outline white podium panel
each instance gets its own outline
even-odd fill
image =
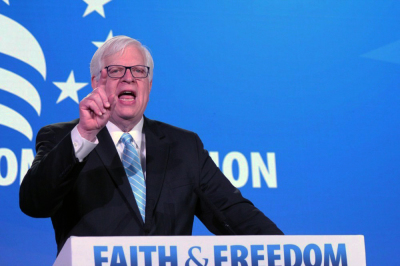
[[[356,236],[158,236],[136,237],[73,237],[69,238],[55,261],[54,266],[81,266],[109,266],[170,265],[200,266],[213,265],[234,265],[299,266],[366,266],[364,236]]]

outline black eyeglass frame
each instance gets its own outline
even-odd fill
[[[109,67],[117,66],[124,67],[125,69],[123,75],[120,77],[119,78],[122,78],[126,73],[127,69],[129,69],[131,73],[134,78],[146,78],[148,77],[150,72],[150,68],[149,66],[141,65],[128,66],[118,65],[110,65],[105,67],[106,71],[107,69],[107,75],[111,78],[116,78],[118,77],[111,77],[109,73]],[[137,67],[139,67],[138,66],[147,68],[147,73],[145,77],[135,77],[135,76],[132,71],[132,68]]]

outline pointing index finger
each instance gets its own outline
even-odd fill
[[[105,68],[101,70],[101,72],[100,77],[97,86],[98,84],[97,88],[100,89],[101,92],[100,95],[102,97],[104,104],[105,107],[108,108],[110,107],[110,102],[109,104],[108,98],[106,92],[107,92],[106,88],[107,78],[107,71]]]
[[[105,68],[101,70],[100,77],[98,82],[98,86],[96,87],[103,88],[101,89],[105,90],[107,79],[107,71]]]
[[[101,76],[99,81],[99,85],[102,86],[104,86],[104,89],[107,93],[107,101],[108,105],[107,108],[111,107],[114,103],[113,103],[115,99],[117,86],[113,82],[106,84],[107,76],[108,76],[107,72],[107,69],[104,68],[101,72]],[[107,90],[105,89],[108,85],[108,89]]]

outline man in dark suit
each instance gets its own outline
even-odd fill
[[[59,252],[67,239],[71,236],[126,236],[149,235],[191,235],[195,214],[213,234],[282,234],[276,225],[246,199],[231,184],[221,172],[204,149],[201,141],[195,133],[181,129],[144,117],[152,83],[153,60],[148,50],[137,41],[126,36],[118,36],[109,40],[94,54],[91,64],[92,85],[93,91],[79,103],[80,118],[71,122],[49,125],[38,131],[36,147],[37,154],[20,187],[20,206],[23,212],[33,217],[51,217],[56,237]],[[129,152],[138,158],[135,163],[127,163]],[[124,136],[133,136],[132,140],[125,142]]]

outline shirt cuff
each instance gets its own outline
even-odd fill
[[[76,158],[81,162],[82,162],[87,155],[96,147],[99,142],[97,138],[96,138],[94,142],[89,141],[82,137],[79,132],[77,128],[77,126],[75,126],[73,130],[71,132],[71,136],[72,142],[74,149]]]

